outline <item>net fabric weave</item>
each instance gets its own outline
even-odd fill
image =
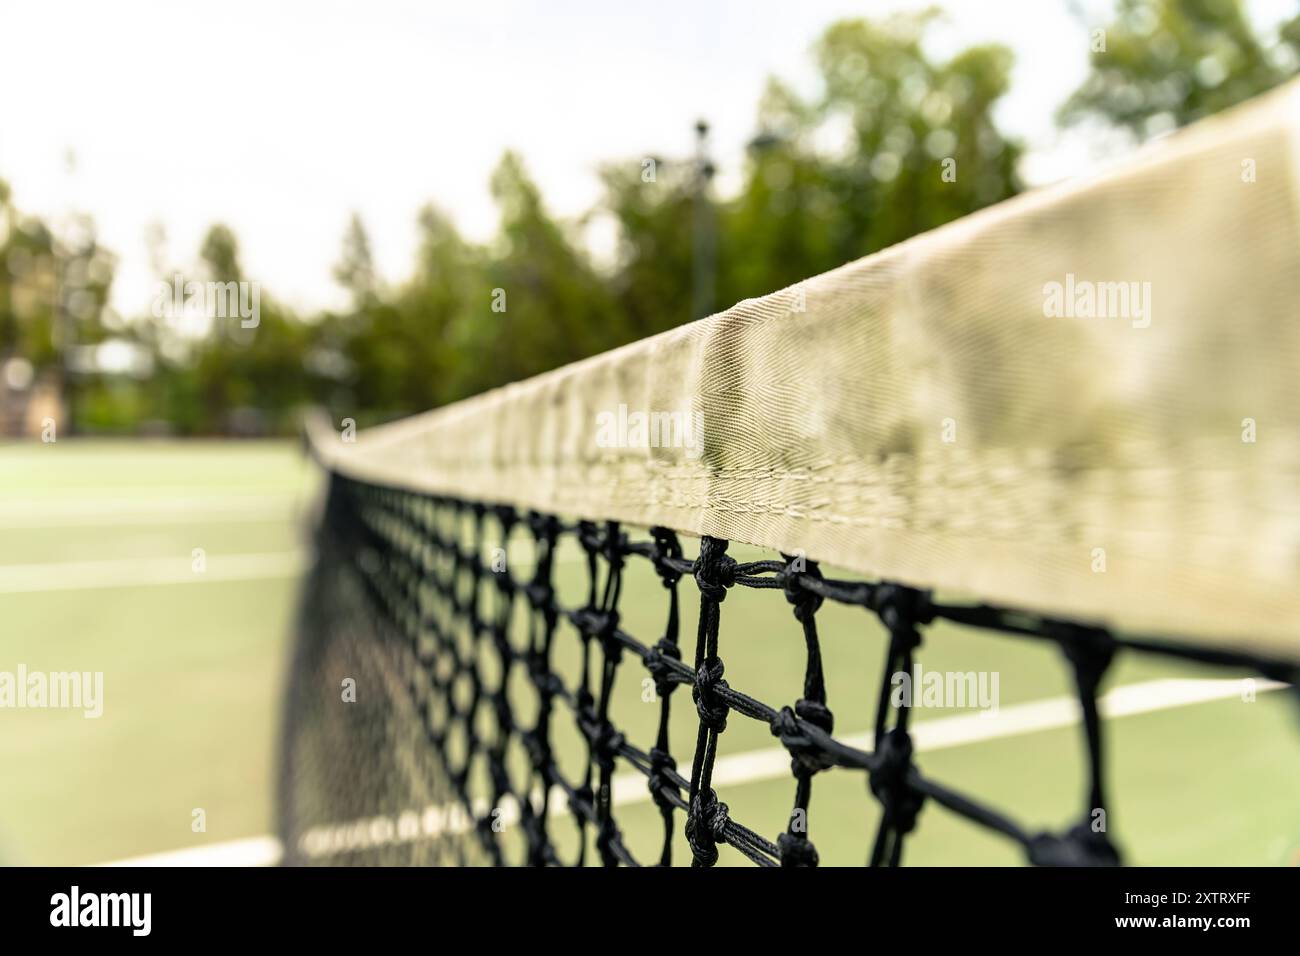
[[[819,773],[856,773],[883,810],[869,863],[898,866],[919,814],[931,803],[1019,843],[1029,863],[1044,865],[1118,864],[1119,850],[1092,822],[1106,805],[1102,774],[1103,727],[1097,709],[1097,687],[1117,652],[1169,654],[1294,682],[1295,665],[1231,651],[1115,636],[1105,630],[991,607],[939,603],[929,592],[894,584],[827,579],[815,563],[794,557],[738,563],[727,554],[728,542],[705,536],[691,558],[674,532],[659,527],[640,534],[613,522],[564,522],[555,516],[375,485],[334,474],[319,534],[319,560],[309,580],[289,706],[280,812],[287,862],[479,863],[672,865],[675,829],[684,829],[694,866],[712,866],[723,843],[761,866],[807,866],[819,863],[807,826],[812,787]],[[1089,785],[1078,824],[1058,833],[1029,832],[1010,817],[925,776],[913,758],[908,707],[890,704],[889,675],[911,669],[927,625],[941,618],[974,628],[1050,642],[1073,672],[1087,743]],[[874,748],[867,752],[838,741],[825,686],[816,615],[825,601],[854,606],[878,617],[887,631],[885,681],[879,692]],[[805,647],[804,688],[797,700],[768,704],[728,684],[724,602],[732,588],[775,589]],[[786,832],[762,834],[733,819],[711,776],[730,721],[763,721],[790,755],[794,803]],[[663,818],[664,840],[657,858],[637,860],[625,844],[611,796],[617,768],[636,770]],[[655,635],[632,635],[622,628],[619,612],[623,572],[633,561],[650,564],[664,586],[664,625]],[[611,719],[610,702],[617,680],[652,678],[661,708],[654,740],[629,739]],[[525,532],[535,553],[531,573],[522,580],[484,554],[486,528]],[[554,555],[564,538],[578,542],[586,562],[586,601],[564,606],[554,586]],[[581,776],[565,776],[552,750],[553,731],[560,721],[576,727],[587,748]],[[551,665],[564,620],[581,641],[581,681],[567,684]],[[384,689],[358,712],[334,705],[338,673],[360,674],[360,686]],[[567,858],[556,848],[550,827],[562,813],[595,838]],[[670,709],[694,706],[698,719],[696,738],[689,742],[669,740]],[[679,618],[679,588],[698,588],[700,612],[693,638]],[[509,691],[512,675],[525,678],[536,691],[537,706],[525,714]],[[523,834],[524,853],[508,859],[501,838],[514,827]],[[506,750],[520,743],[528,756],[525,774],[511,770]],[[476,773],[490,781],[490,792],[472,792]],[[409,808],[429,806],[418,819]]]

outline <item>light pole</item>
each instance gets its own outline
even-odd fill
[[[693,200],[692,257],[692,303],[691,318],[696,319],[712,314],[715,308],[716,254],[716,224],[709,189],[716,168],[707,153],[708,123],[702,119],[696,122],[695,188]]]

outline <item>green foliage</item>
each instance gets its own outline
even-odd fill
[[[698,175],[694,163],[668,161],[659,156],[604,165],[600,172],[605,194],[602,210],[613,218],[618,232],[618,268],[607,283],[625,320],[628,339],[636,339],[689,320],[692,291],[692,209],[696,194]]]
[[[484,274],[487,283],[475,293],[458,319],[454,341],[465,350],[453,379],[453,392],[464,396],[599,352],[618,340],[622,321],[605,286],[578,245],[545,210],[538,189],[526,173],[517,154],[507,153],[491,177],[492,193],[502,211],[500,233],[487,258]]]
[[[369,304],[378,292],[377,281],[369,239],[359,214],[353,213],[343,240],[343,251],[339,262],[334,268],[334,277],[343,288],[349,292],[355,307],[362,308]]]
[[[759,111],[763,134],[751,153],[744,191],[725,211],[722,248],[724,301],[765,293],[888,246],[1015,194],[1020,187],[1015,171],[1021,148],[998,132],[991,111],[1008,87],[1012,55],[1001,46],[972,47],[941,63],[932,62],[921,49],[922,36],[938,14],[930,11],[878,21],[847,20],[829,27],[814,50],[823,88],[820,97],[806,101],[779,83],[770,84]],[[949,182],[943,176],[945,160],[954,174]]]
[[[773,291],[887,246],[1015,194],[1020,189],[1015,170],[1021,148],[998,132],[991,109],[1008,88],[1012,54],[1002,46],[973,47],[940,64],[929,60],[920,41],[938,14],[929,11],[880,21],[848,20],[830,26],[814,49],[821,90],[808,98],[776,79],[770,80],[759,107],[759,131],[751,143],[742,187],[736,198],[715,204],[718,300],[724,304]],[[690,317],[694,204],[702,187],[697,163],[655,160],[655,182],[644,182],[644,162],[629,161],[604,167],[605,210],[615,218],[620,232],[619,263],[611,284],[634,338],[674,326]],[[943,178],[943,160],[952,160],[955,179]]]
[[[1281,26],[1279,43],[1271,49],[1251,31],[1241,0],[1119,0],[1116,20],[1104,29],[1104,49],[1093,48],[1089,77],[1060,110],[1061,121],[1073,124],[1087,118],[1099,118],[1126,129],[1141,138],[1206,117],[1274,87],[1296,72],[1300,59],[1300,15]]]
[[[936,60],[924,43],[939,14],[929,11],[832,23],[813,47],[817,84],[805,91],[772,77],[758,103],[757,126],[734,194],[715,196],[706,157],[630,157],[601,166],[602,200],[589,215],[572,224],[553,218],[519,156],[507,151],[489,180],[501,217],[496,238],[482,246],[465,240],[448,217],[430,205],[418,215],[419,244],[409,277],[393,285],[379,279],[365,226],[357,214],[348,221],[334,277],[348,296],[345,309],[302,318],[263,291],[258,327],[244,330],[237,319],[215,319],[199,334],[179,328],[173,315],[140,315],[123,326],[107,321],[114,263],[85,223],[74,240],[56,240],[44,223],[20,215],[0,181],[0,360],[24,355],[40,374],[60,375],[65,346],[123,338],[153,355],[155,372],[145,380],[89,374],[62,379],[79,427],[108,431],[164,427],[180,434],[290,432],[304,403],[315,403],[364,425],[457,400],[679,325],[708,301],[724,306],[792,284],[1016,194],[1021,147],[998,130],[993,111],[1009,87],[1012,55],[1001,45],[977,45]],[[1300,16],[1283,25],[1273,47],[1253,35],[1238,0],[1122,0],[1086,82],[1061,109],[1062,121],[1102,120],[1142,135],[1222,109],[1278,83],[1300,65]],[[229,228],[215,224],[202,241],[194,279],[224,282],[246,280],[237,238]],[[578,230],[595,220],[614,225],[613,265],[596,266]]]
[[[369,242],[361,221],[354,217],[345,240],[343,257],[336,271],[352,296],[352,309],[344,314],[326,315],[312,331],[313,346],[307,364],[314,377],[313,395],[341,416],[350,416],[363,421],[391,417],[446,402],[450,391],[449,376],[452,372],[448,343],[455,321],[466,310],[472,291],[482,285],[480,254],[460,238],[450,220],[430,205],[419,216],[420,239],[413,276],[405,285],[391,292],[379,288],[369,256]]]
[[[210,228],[201,245],[200,254],[208,278],[215,281],[239,281],[244,277],[239,263],[238,242],[233,232],[224,224],[216,224]]]
[[[58,267],[53,236],[42,221],[22,216],[10,201],[9,188],[6,183],[0,191],[0,220],[3,224],[3,240],[0,244],[0,358],[13,354],[23,356],[39,370],[52,366],[56,357],[54,328],[56,287]]]

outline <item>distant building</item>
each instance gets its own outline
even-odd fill
[[[65,421],[65,410],[57,375],[50,373],[35,375],[29,362],[25,359],[14,356],[0,362],[0,438],[40,438],[47,418],[59,423]]]

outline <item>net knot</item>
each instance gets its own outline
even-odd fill
[[[625,743],[625,735],[617,730],[609,723],[597,724],[593,739],[593,758],[599,769],[605,773],[611,773],[615,765],[615,760]]]
[[[872,595],[871,606],[893,637],[900,644],[899,651],[914,650],[920,643],[920,636],[915,625],[931,623],[934,615],[929,593],[893,584],[886,583],[879,586]]]
[[[718,801],[715,791],[710,789],[697,795],[691,802],[686,823],[686,836],[694,858],[695,866],[710,867],[716,864],[719,855],[716,844],[723,836],[729,820],[727,805]]]
[[[601,856],[602,862],[606,867],[616,866],[618,861],[614,850],[614,846],[620,836],[619,830],[612,817],[606,815],[599,824],[596,842],[597,848]]]
[[[572,620],[584,638],[594,637],[607,646],[607,650],[621,649],[621,645],[615,638],[621,619],[618,611],[589,606],[574,613]]]
[[[623,645],[618,638],[618,631],[621,619],[618,610],[606,610],[598,613],[593,617],[594,631],[601,644],[605,654],[614,664],[618,664],[622,659]]]
[[[597,619],[598,627],[598,635],[603,638],[608,638],[613,636],[617,631],[621,621],[620,612],[615,609],[609,609],[601,612]]]
[[[645,666],[654,680],[656,691],[660,697],[666,697],[676,688],[671,679],[674,672],[667,662],[670,659],[681,661],[681,650],[674,644],[664,639],[660,639],[649,651],[645,660]]]
[[[654,543],[654,552],[652,556],[653,565],[665,587],[670,588],[677,584],[681,577],[681,572],[669,565],[667,560],[681,557],[681,548],[675,533],[665,528],[657,527],[650,530]]]
[[[1074,867],[1095,866],[1119,866],[1120,860],[1118,852],[1105,833],[1092,830],[1088,823],[1084,822],[1076,825],[1062,835],[1043,833],[1033,837],[1028,846],[1028,854],[1031,864],[1038,866],[1070,866]]]
[[[879,799],[884,809],[886,825],[899,834],[906,834],[915,827],[916,818],[924,802],[923,796],[909,785],[907,778],[911,766],[912,744],[909,734],[895,727],[883,736],[875,752],[878,762],[869,774],[871,792]]]
[[[792,758],[792,770],[796,775],[809,776],[834,766],[834,758],[805,734],[800,727],[796,717],[830,734],[833,728],[833,714],[825,705],[812,700],[800,699],[793,710],[788,706],[782,707],[770,724],[772,734],[780,739]]]
[[[815,867],[819,865],[819,856],[813,844],[802,835],[784,832],[778,837],[777,844],[781,867]]]
[[[583,521],[578,524],[577,533],[578,541],[586,552],[593,554],[598,554],[602,546],[602,538],[595,523],[588,521]]]
[[[508,533],[519,519],[517,511],[513,506],[507,505],[496,505],[493,510],[496,517],[503,530]]]
[[[800,560],[797,556],[783,554],[788,566],[781,573],[780,579],[786,599],[792,605],[795,618],[802,623],[814,615],[824,602],[822,596],[801,586],[804,576],[817,580],[821,579],[821,574],[816,562],[807,562],[803,570],[794,569],[796,562]]]
[[[524,811],[521,818],[521,827],[525,836],[528,848],[528,866],[533,867],[545,866],[546,835],[541,819],[537,814],[533,813],[528,802],[524,801]]]
[[[497,792],[503,794],[511,792],[511,781],[505,765],[505,753],[503,748],[490,754],[489,771],[494,786]]]
[[[546,767],[550,760],[550,749],[549,744],[538,730],[534,730],[521,733],[521,741],[532,766],[537,767]]]
[[[562,679],[556,674],[547,669],[547,660],[542,652],[530,649],[527,656],[527,664],[530,678],[538,695],[547,705],[552,698],[562,694],[565,688]]]
[[[1089,695],[1095,694],[1103,676],[1112,661],[1116,648],[1114,638],[1104,629],[1061,622],[1049,622],[1047,629],[1048,635],[1056,639],[1075,670],[1078,682],[1085,693]]]
[[[546,608],[550,605],[554,593],[549,583],[545,581],[533,581],[522,587],[531,608],[535,610],[540,610]]]
[[[705,658],[696,673],[692,695],[702,725],[715,733],[722,733],[725,729],[729,707],[725,700],[720,699],[717,693],[719,688],[729,686],[723,678],[724,668],[722,660],[716,657]]]
[[[674,795],[680,794],[679,788],[668,774],[676,770],[676,763],[674,758],[664,750],[655,748],[650,751],[650,772],[648,780],[648,788],[654,802],[661,810],[670,811],[673,807],[669,791]]]
[[[734,585],[736,561],[726,554],[727,541],[706,536],[701,538],[700,551],[695,563],[694,576],[703,598],[719,604],[725,599],[727,589]]]
[[[560,532],[560,523],[557,516],[535,512],[529,512],[526,520],[530,531],[534,537],[542,541],[554,539]]]
[[[606,532],[600,543],[599,552],[605,559],[612,572],[619,570],[624,566],[626,550],[626,535],[620,531],[616,523],[611,522],[607,526]]]

